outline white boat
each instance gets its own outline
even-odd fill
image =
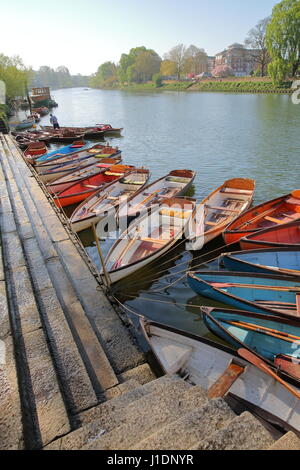
[[[181,196],[186,192],[193,182],[196,175],[195,171],[187,170],[173,170],[168,174],[150,184],[132,198],[124,208],[124,215],[122,206],[119,211],[119,216],[121,220],[123,217],[130,218],[139,216],[146,212],[151,205],[159,203],[164,199]]]
[[[79,232],[97,223],[103,218],[110,214],[115,218],[119,204],[128,200],[147,183],[150,175],[148,170],[135,168],[117,180],[100,189],[95,193],[81,203],[74,211],[70,218],[70,226],[74,232]]]
[[[200,250],[207,243],[221,234],[227,226],[230,223],[243,212],[249,208],[252,202],[255,188],[255,181],[251,179],[241,178],[236,178],[225,181],[219,188],[215,190],[198,205],[195,217],[191,222],[189,230],[189,241],[186,245],[186,250]]]
[[[285,429],[300,432],[300,401],[276,380],[269,375],[238,356],[236,352],[230,348],[201,337],[164,325],[140,318],[140,323],[143,333],[164,373],[169,375],[178,374],[192,384],[201,386],[208,391],[209,397],[217,389],[216,384],[228,385],[222,391],[222,396],[229,400],[243,405],[251,411],[259,415],[273,424],[277,424]],[[236,374],[235,379],[230,380],[230,371],[241,368],[241,374]],[[296,391],[300,392],[300,384],[295,380],[292,384]]]
[[[196,205],[196,200],[189,198],[171,198],[163,200],[160,204],[152,206],[147,213],[133,221],[114,244],[109,252],[105,261],[106,268],[112,283],[116,282],[140,269],[160,257],[176,244],[178,240],[183,238],[186,227],[194,213]],[[97,226],[98,237],[101,235]]]

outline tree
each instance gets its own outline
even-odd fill
[[[208,66],[208,59],[204,49],[201,49],[191,44],[186,50],[185,55],[185,60],[184,71],[187,73],[192,73],[199,76],[200,73],[207,72]]]
[[[260,74],[262,77],[266,75],[267,71],[267,66],[270,61],[270,56],[268,52],[267,44],[266,39],[266,35],[267,27],[269,23],[271,18],[267,17],[259,22],[257,25],[248,32],[248,35],[245,41],[245,45],[253,50],[253,54],[249,53],[255,61],[258,66],[260,70]]]
[[[18,56],[9,57],[2,54],[0,54],[0,79],[5,83],[6,87],[6,96],[7,102],[17,97],[25,95],[26,86],[30,78],[30,70],[26,68],[21,58]]]
[[[160,68],[160,72],[162,76],[171,76],[176,75],[177,72],[176,63],[169,60],[163,60],[161,63]]]
[[[157,73],[159,71],[160,65],[161,60],[158,54],[152,49],[148,49],[144,46],[138,46],[140,47],[132,48],[129,52],[129,54],[122,54],[120,60],[119,65],[118,76],[121,83],[123,83],[126,81],[130,82],[135,81],[146,81],[151,79],[153,74]]]
[[[300,0],[284,0],[273,7],[272,17],[270,22],[267,27],[266,40],[268,51],[274,63],[269,66],[270,73],[274,81],[282,81],[289,70],[293,78],[296,74],[300,65]]]
[[[138,55],[136,59],[134,64],[136,81],[145,82],[152,79],[152,76],[160,71],[160,67],[161,59],[157,54],[152,51],[144,51]]]
[[[186,57],[187,48],[183,44],[179,44],[171,49],[169,52],[165,54],[164,59],[174,63],[175,65],[177,78],[180,80],[181,75],[184,70],[184,68],[187,56]]]

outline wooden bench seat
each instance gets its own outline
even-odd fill
[[[250,195],[254,192],[252,190],[240,189],[232,188],[228,187],[224,187],[220,192],[224,193],[237,194],[246,195]]]
[[[234,212],[239,212],[239,210],[237,209],[232,209],[221,206],[214,206],[206,205],[204,206],[210,209],[219,211]]]

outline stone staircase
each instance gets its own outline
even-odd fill
[[[5,364],[0,364],[0,449],[41,448],[54,439],[75,429],[80,425],[79,414],[120,393],[124,390],[123,376],[136,368],[145,362],[144,356],[135,343],[129,331],[123,324],[102,290],[79,242],[69,231],[29,169],[11,138],[0,134],[0,219],[1,241],[0,299],[1,303],[0,322],[0,339],[5,346],[6,356]]]
[[[291,432],[276,442],[274,436],[253,415],[246,411],[237,416],[222,398],[209,400],[205,391],[199,386],[192,386],[177,376],[170,377],[164,376],[136,388],[80,414],[82,427],[57,440],[46,446],[44,450],[68,450],[72,449],[89,450],[228,450],[260,450],[280,448],[286,446],[285,440],[290,447],[300,450],[300,439]]]

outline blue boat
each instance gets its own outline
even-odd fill
[[[50,161],[59,157],[75,153],[77,153],[87,148],[88,146],[87,142],[83,141],[78,141],[53,151],[43,155],[35,160],[36,163],[42,163],[40,162]]]
[[[221,254],[220,263],[228,270],[242,272],[246,272],[271,274],[280,274],[296,276],[300,276],[300,250],[294,250],[284,248],[280,249],[256,250],[241,251]]]
[[[300,379],[300,324],[296,321],[252,312],[215,308],[201,307],[204,321],[210,331],[230,344],[236,349],[245,348],[267,360],[274,366],[274,364],[283,367],[285,371]]]
[[[196,293],[222,303],[227,304],[235,308],[248,311],[273,315],[277,315],[289,318],[295,319],[300,322],[300,316],[297,315],[297,302],[299,311],[300,295],[295,295],[300,293],[300,280],[290,276],[281,276],[258,274],[236,273],[224,271],[203,271],[201,272],[188,272],[187,275],[189,285]]]

